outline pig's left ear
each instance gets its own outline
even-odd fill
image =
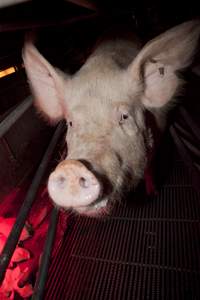
[[[198,42],[200,34],[200,23],[197,19],[196,21],[189,21],[175,27],[147,43],[130,66],[128,71],[131,73],[131,77],[140,83],[143,89],[142,100],[143,105],[147,107],[153,107],[158,108],[163,106],[169,102],[175,94],[178,89],[182,84],[182,80],[177,77],[176,72],[178,70],[188,67],[192,61]]]
[[[24,64],[34,98],[34,102],[38,110],[47,116],[51,121],[57,121],[63,118],[65,114],[64,99],[64,77],[41,55],[32,43],[26,42],[22,53]]]

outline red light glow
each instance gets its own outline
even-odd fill
[[[8,268],[3,282],[0,288],[0,300],[8,299],[10,300],[14,299],[16,293],[23,299],[32,295],[33,291],[33,285],[35,281],[39,265],[40,257],[42,253],[45,239],[48,228],[50,213],[52,209],[52,205],[49,199],[45,187],[41,187],[25,226],[20,237],[20,242],[15,250]],[[8,236],[16,219],[16,213],[19,209],[25,196],[26,188],[21,188],[13,191],[0,202],[0,210],[1,214],[0,219],[0,254],[5,244]],[[53,257],[58,245],[61,242],[67,222],[67,214],[61,213],[59,217],[59,220],[57,228],[57,232],[52,255]]]

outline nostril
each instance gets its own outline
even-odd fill
[[[56,180],[58,185],[60,188],[64,188],[66,184],[66,179],[63,175],[59,175],[61,176],[58,176]]]
[[[79,180],[79,182],[80,186],[84,188],[88,188],[89,186],[89,181],[83,177],[82,176]]]
[[[80,162],[73,160],[67,160],[63,162],[50,174],[48,182],[48,191],[51,198],[55,203],[61,207],[68,209],[71,208],[75,209],[81,207],[85,209],[99,197],[101,196],[101,183],[98,179],[94,173],[87,168]]]

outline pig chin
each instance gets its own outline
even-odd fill
[[[100,200],[96,203],[93,204],[89,206],[81,207],[77,207],[75,210],[74,208],[75,212],[76,212],[82,215],[84,215],[92,217],[97,217],[108,214],[108,208],[107,203],[108,205],[108,199],[104,199]]]

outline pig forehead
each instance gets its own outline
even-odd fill
[[[106,105],[123,102],[129,103],[130,101],[134,101],[134,94],[137,95],[138,91],[136,83],[132,82],[131,84],[130,80],[125,72],[116,72],[108,70],[100,73],[94,72],[90,72],[85,74],[81,74],[72,79],[70,86],[66,93],[70,98],[70,102],[75,105],[78,105],[83,103],[90,103],[90,105]],[[135,83],[135,89],[133,88]]]

